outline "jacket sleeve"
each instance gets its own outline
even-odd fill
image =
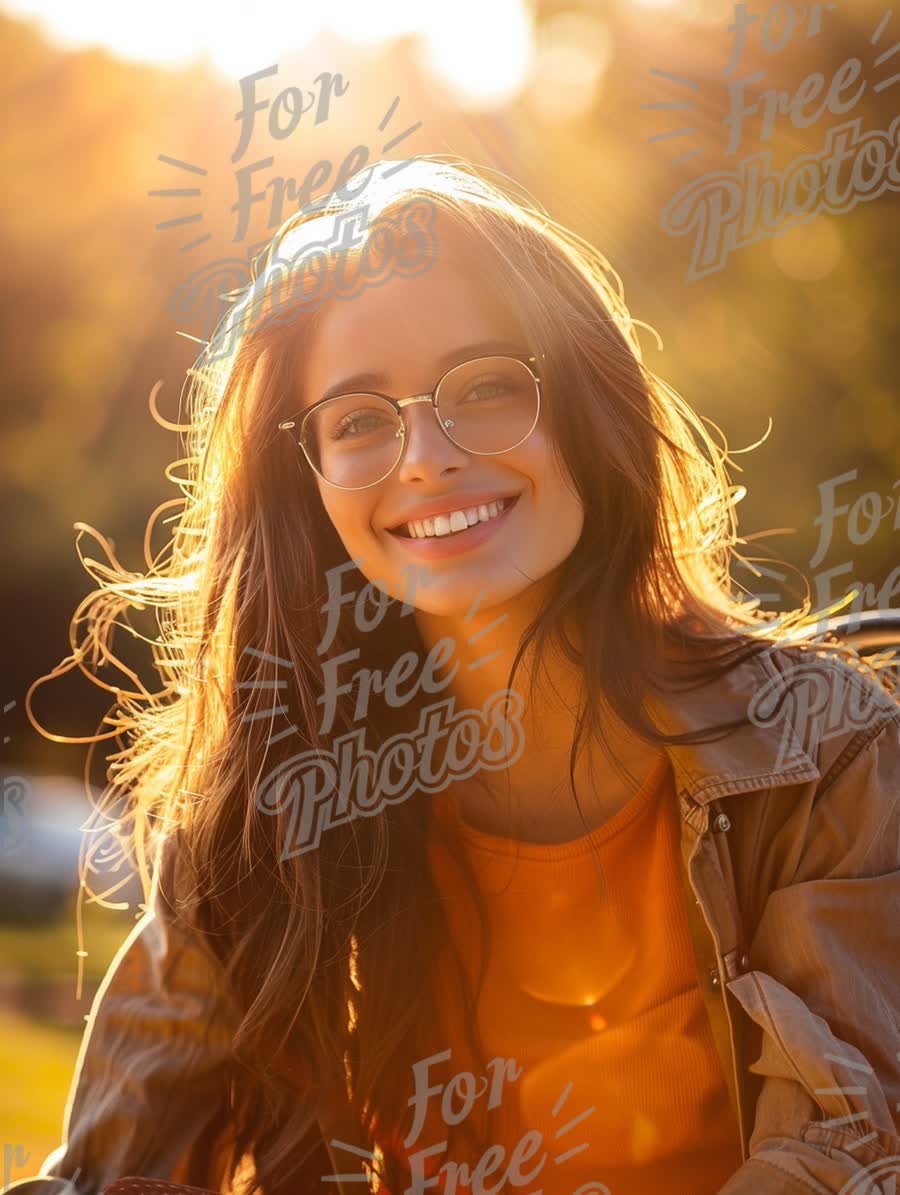
[[[222,965],[176,913],[167,895],[175,890],[177,834],[164,841],[152,880],[150,907],[117,952],[96,994],[84,1033],[67,1104],[62,1144],[45,1159],[37,1176],[13,1183],[8,1189],[18,1195],[95,1195],[115,1178],[130,1175],[195,1182],[199,1155],[207,1151],[202,1165],[212,1165],[214,1143],[226,1126],[226,1070],[235,1019],[226,1001]],[[213,1173],[210,1186],[216,1187],[221,1177]]]
[[[873,733],[858,731],[847,764],[820,781],[791,881],[769,893],[749,951],[751,969],[728,983],[728,988],[761,1031],[762,1050],[749,1071],[762,1077],[748,1159],[722,1189],[719,1195],[870,1195],[893,1190],[900,1172],[898,1113],[900,1109],[900,713],[894,713]]]

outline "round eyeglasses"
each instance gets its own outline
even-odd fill
[[[279,429],[292,431],[314,472],[328,484],[346,490],[364,489],[382,482],[399,464],[406,445],[405,407],[418,402],[430,402],[441,429],[452,443],[475,455],[492,455],[510,451],[525,441],[537,425],[540,411],[540,380],[532,367],[537,358],[500,355],[477,358],[455,366],[443,375],[432,392],[396,400],[380,393],[354,393],[321,399],[293,417],[278,424]]]

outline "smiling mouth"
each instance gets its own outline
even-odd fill
[[[411,538],[415,539],[451,537],[464,532],[480,523],[490,522],[510,509],[518,501],[518,494],[496,500],[486,504],[479,504],[423,519],[409,521],[390,529],[390,533],[402,538]]]

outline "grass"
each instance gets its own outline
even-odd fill
[[[26,928],[0,925],[0,957],[4,974],[15,973],[31,980],[72,975],[73,985],[77,974],[78,939],[74,911],[68,911],[63,919],[54,925]],[[96,906],[88,906],[84,912],[83,944],[89,955],[84,961],[84,978],[97,982],[102,979],[116,951],[136,921],[135,910],[128,912],[104,910]]]
[[[0,1087],[0,1120],[3,1142],[22,1146],[26,1160],[22,1169],[10,1174],[11,1179],[23,1178],[35,1173],[46,1155],[60,1144],[64,1110],[81,1039],[81,1031],[77,1026],[69,1029],[37,1023],[25,1014],[4,1009],[0,1011],[0,1057],[5,1081]]]
[[[60,1144],[65,1107],[85,1024],[66,1026],[39,1020],[21,1008],[0,1008],[0,1064],[5,1081],[0,1086],[0,1144],[8,1146],[0,1162],[9,1166],[9,1181],[35,1175],[44,1158]],[[0,926],[0,956],[4,978],[20,977],[29,984],[71,982],[71,993],[76,994],[78,941],[74,913],[70,910],[62,921],[51,926],[30,928]],[[111,911],[88,905],[84,912],[84,997],[89,997],[105,974],[114,955],[135,923],[135,912]],[[91,1000],[83,999],[86,1016]],[[8,1176],[0,1173],[0,1186]]]

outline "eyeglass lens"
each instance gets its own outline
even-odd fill
[[[438,417],[448,437],[462,449],[481,454],[493,454],[510,450],[524,440],[535,426],[539,408],[538,386],[533,374],[524,363],[508,357],[490,357],[464,363],[450,371],[441,381],[437,396]],[[402,421],[391,404],[375,395],[353,394],[334,398],[314,409],[303,428],[303,445],[315,469],[330,483],[354,489],[373,484],[387,476],[397,463],[404,448]]]

